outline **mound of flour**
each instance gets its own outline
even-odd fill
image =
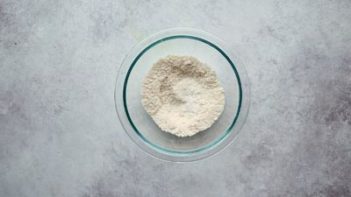
[[[175,135],[181,137],[191,136],[210,127],[218,118],[223,111],[225,102],[224,91],[214,72],[210,68],[193,57],[189,56],[167,56],[154,64],[144,80],[142,92],[142,105],[158,126],[164,131]]]

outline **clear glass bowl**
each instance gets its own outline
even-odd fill
[[[209,156],[221,150],[233,140],[238,133],[246,118],[249,106],[249,85],[248,78],[243,66],[229,51],[221,41],[213,36],[203,31],[185,28],[177,28],[163,31],[155,34],[139,43],[127,56],[124,60],[118,73],[115,91],[115,104],[119,119],[126,132],[135,143],[145,151],[158,158],[170,161],[174,161],[178,162],[198,160]],[[163,131],[158,127],[144,109],[141,103],[141,91],[143,80],[154,63],[159,59],[168,55],[186,55],[193,56],[210,66],[216,73],[224,89],[226,102],[224,110],[220,117],[210,128],[191,137],[180,138]]]

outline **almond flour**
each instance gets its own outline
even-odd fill
[[[164,131],[175,135],[181,137],[191,136],[210,127],[218,118],[223,111],[225,102],[224,91],[215,73],[209,67],[193,57],[189,56],[167,56],[154,64],[144,80],[142,92],[142,104],[146,111],[152,118],[157,125]]]

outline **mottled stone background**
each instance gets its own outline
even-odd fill
[[[140,197],[178,197],[183,196],[202,197],[225,196],[351,196],[351,0],[241,1],[188,1],[83,0],[0,0],[0,197],[7,197]],[[113,93],[116,73],[123,58],[133,45],[148,35],[163,29],[177,26],[185,26],[203,29],[216,35],[224,40],[236,51],[246,66],[251,83],[251,106],[247,121],[237,140],[226,149],[213,157],[197,162],[181,164],[160,161],[147,155],[133,143],[124,132],[118,120],[114,107]]]

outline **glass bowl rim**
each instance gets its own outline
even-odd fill
[[[148,153],[160,159],[171,161],[192,161],[207,157],[218,152],[230,143],[239,132],[246,118],[248,109],[248,88],[249,90],[248,78],[242,65],[240,75],[238,69],[238,65],[233,62],[229,55],[225,51],[223,43],[218,39],[204,31],[187,28],[174,28],[159,32],[147,38],[135,46],[132,51],[127,55],[123,61],[117,76],[114,98],[116,110],[121,123],[128,136],[141,148]],[[227,61],[234,72],[239,90],[239,97],[238,106],[234,118],[229,127],[226,128],[225,133],[216,138],[209,143],[196,149],[192,149],[189,151],[177,151],[165,148],[153,143],[146,138],[142,134],[135,125],[128,111],[126,95],[129,76],[140,57],[150,49],[163,42],[174,39],[180,39],[178,38],[195,40],[206,44],[219,52]],[[233,132],[238,120],[241,116],[245,116],[238,127],[237,132]],[[122,105],[120,106],[119,100],[122,100]],[[241,76],[242,74],[244,77],[244,82]],[[242,94],[246,92],[246,96]],[[247,99],[247,102],[242,102]],[[126,73],[122,72],[126,70]]]

